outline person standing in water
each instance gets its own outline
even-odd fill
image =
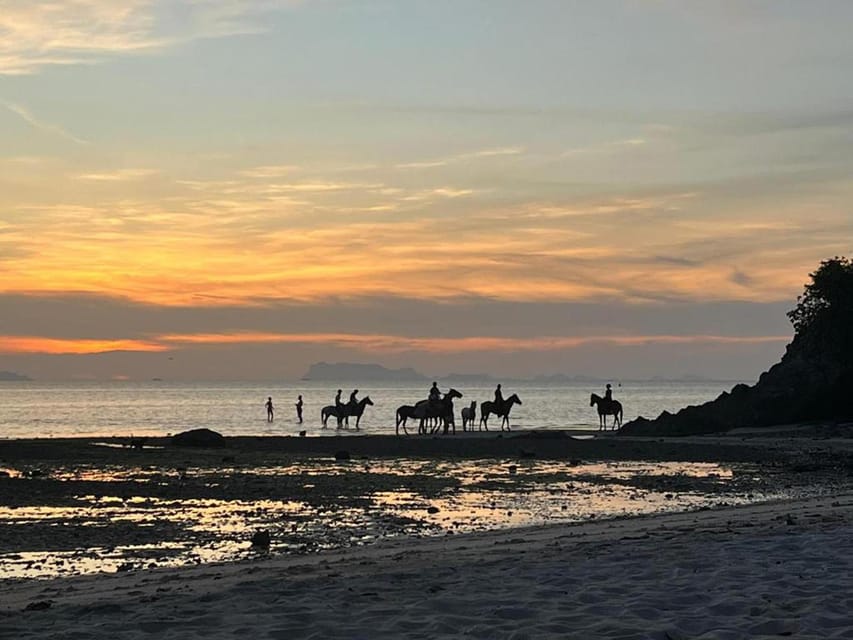
[[[299,424],[303,424],[303,402],[302,395],[298,395],[298,400],[296,404],[296,410]]]
[[[265,405],[267,412],[267,421],[271,423],[274,419],[274,408],[273,403],[271,397],[269,397]]]

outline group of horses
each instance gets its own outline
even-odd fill
[[[422,400],[413,405],[401,405],[396,412],[396,434],[399,435],[401,426],[404,433],[408,435],[406,424],[409,419],[419,420],[418,434],[434,434],[443,430],[443,434],[456,433],[455,422],[454,400],[463,398],[463,394],[452,388],[437,400]],[[323,407],[321,414],[323,428],[327,428],[327,422],[330,417],[336,417],[338,430],[349,425],[349,417],[356,417],[355,429],[359,429],[360,419],[367,405],[373,405],[369,395],[357,402]],[[513,394],[501,402],[491,401],[482,402],[480,406],[481,415],[478,430],[488,430],[488,420],[491,415],[502,417],[501,430],[510,431],[510,413],[513,406],[523,404],[517,394]],[[622,404],[615,400],[608,400],[594,393],[590,396],[590,406],[596,406],[600,422],[600,430],[607,430],[607,416],[612,415],[614,419],[612,429],[622,428]],[[476,419],[476,401],[472,401],[470,405],[461,410],[463,431],[474,430],[474,423]]]
[[[419,419],[418,434],[435,434],[442,430],[444,434],[456,433],[453,400],[462,398],[464,394],[453,388],[437,400],[422,400],[413,405],[401,405],[396,412],[396,434],[400,434],[400,427],[408,435],[406,424],[409,419]],[[501,430],[511,430],[509,417],[513,405],[522,403],[517,394],[513,394],[501,402],[485,401],[480,405],[481,415],[479,430],[488,430],[488,420],[491,415],[502,417]],[[474,423],[476,416],[476,401],[472,401],[470,405],[462,409],[463,431],[474,430]]]

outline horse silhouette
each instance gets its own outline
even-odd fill
[[[399,430],[402,425],[405,434],[408,435],[408,432],[406,428],[406,423],[409,418],[415,418],[415,406],[411,405],[401,405],[396,412],[396,434],[399,435]]]
[[[344,419],[349,427],[348,417],[356,417],[356,425],[355,427],[358,431],[361,415],[362,417],[366,405],[372,405],[374,404],[368,395],[363,398],[354,405],[350,404],[341,405],[338,407],[334,405],[325,406],[321,411],[321,417],[324,429],[327,427],[327,421],[330,416],[334,416],[337,420],[338,424],[337,429],[342,428]]]
[[[461,410],[461,414],[463,422],[463,431],[465,431],[468,424],[472,426],[473,431],[473,423],[476,418],[476,401],[472,401],[469,407],[466,407]]]
[[[509,417],[513,405],[517,404],[521,405],[522,403],[517,394],[513,394],[505,399],[499,407],[495,401],[486,401],[481,403],[481,410],[480,431],[484,427],[488,432],[488,426],[487,422],[490,415],[493,414],[502,417],[501,430],[506,426],[506,430],[511,431]]]
[[[607,415],[614,415],[614,420],[613,429],[621,428],[623,411],[621,403],[615,400],[608,401],[604,398],[592,392],[590,400],[590,406],[597,405],[597,409],[600,422],[600,430],[607,430]]]
[[[452,388],[438,401],[422,400],[415,404],[415,411],[413,417],[420,419],[419,429],[419,433],[423,434],[427,434],[426,422],[433,419],[436,421],[430,433],[435,433],[443,424],[444,428],[444,434],[447,434],[450,426],[453,426],[453,432],[455,435],[455,423],[453,407],[453,400],[456,398],[462,398],[464,396],[460,392]]]

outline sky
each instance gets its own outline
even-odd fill
[[[853,254],[853,4],[846,0],[767,1],[599,0],[0,0],[0,368],[42,379],[296,379],[316,361],[372,362],[439,375],[455,372],[519,377],[559,373],[621,379],[693,375],[750,381],[780,358],[792,334],[785,314],[822,258]]]

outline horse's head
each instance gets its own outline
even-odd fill
[[[472,401],[470,404],[470,407],[472,410],[476,408],[476,401]]]
[[[445,398],[454,399],[459,399],[463,397],[462,393],[453,388],[451,388],[445,396]]]
[[[373,401],[371,400],[369,396],[365,396],[362,400],[361,402],[362,406],[367,405],[374,405]]]
[[[592,393],[590,397],[590,406],[594,406],[600,399],[600,397],[596,395],[598,394]]]
[[[507,404],[508,402],[511,406],[513,404],[517,404],[522,405],[522,401],[520,399],[517,394],[513,393],[507,400]]]

